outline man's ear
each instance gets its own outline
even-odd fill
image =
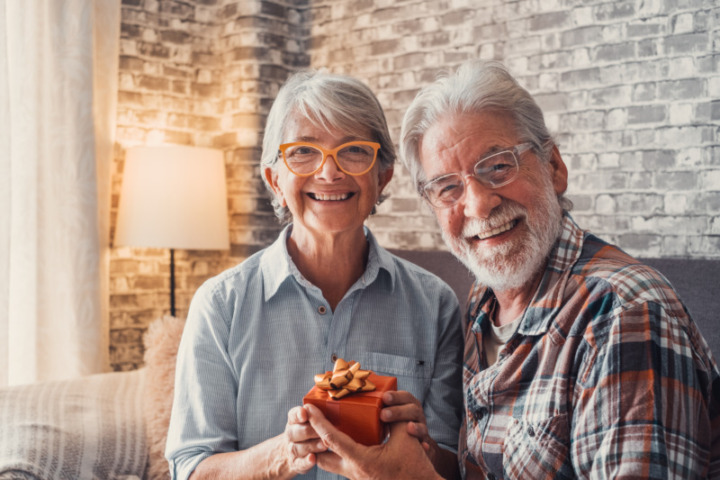
[[[568,180],[568,172],[567,167],[564,162],[556,145],[553,145],[549,160],[549,165],[551,173],[552,183],[555,191],[557,195],[562,195],[567,190]]]
[[[269,167],[264,167],[263,173],[267,182],[271,187],[278,201],[282,207],[286,207],[288,203],[286,203],[283,192],[278,183],[278,175],[276,171]]]

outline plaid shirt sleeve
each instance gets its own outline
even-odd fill
[[[709,348],[687,316],[667,309],[662,303],[643,299],[629,303],[619,302],[608,292],[593,301],[599,308],[593,312],[594,319],[585,334],[589,349],[579,371],[573,393],[570,455],[575,469],[582,478],[649,478],[666,479],[717,478],[720,455],[718,397],[720,384],[715,366],[708,354]],[[601,307],[606,298],[607,306]]]
[[[497,363],[487,366],[482,350],[482,336],[487,331],[492,291],[478,286],[471,292],[464,359],[465,419],[460,440],[460,457],[465,478],[520,479],[720,479],[720,374],[709,348],[676,293],[662,275],[580,229],[566,215],[563,234],[550,259],[541,286],[522,319],[518,331],[499,352]]]

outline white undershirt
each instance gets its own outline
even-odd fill
[[[523,316],[521,315],[512,322],[499,327],[495,326],[494,322],[490,322],[491,327],[487,335],[484,335],[483,340],[483,345],[488,366],[492,365],[497,361],[497,357],[500,350],[514,334],[518,327]]]

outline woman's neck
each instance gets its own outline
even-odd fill
[[[287,242],[288,251],[299,271],[305,278],[320,289],[333,310],[344,296],[352,285],[361,277],[365,270],[369,248],[368,243],[362,228],[353,232],[329,233],[310,232],[294,227]]]

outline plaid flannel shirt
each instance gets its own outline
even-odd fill
[[[506,479],[612,479],[720,478],[720,374],[707,344],[667,280],[656,271],[579,228],[566,213],[561,237],[553,250],[539,288],[525,312],[517,332],[500,351],[497,362],[488,368],[482,348],[494,295],[491,290],[476,284],[469,297],[464,364],[465,420],[460,437],[459,453],[463,474],[468,478]]]

